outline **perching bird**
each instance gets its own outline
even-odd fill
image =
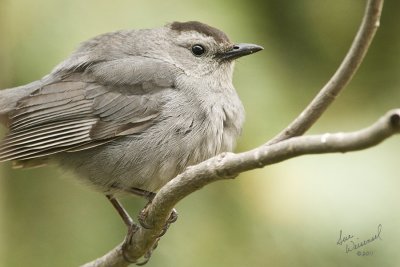
[[[222,31],[199,22],[192,21],[183,23],[175,22],[156,29],[126,30],[103,34],[85,42],[68,58],[42,79],[26,85],[0,91],[0,121],[9,129],[7,134],[0,144],[0,162],[13,161],[18,167],[32,167],[54,161],[63,168],[74,171],[79,178],[113,199],[113,195],[120,193],[132,193],[145,196],[151,195],[188,166],[196,164],[222,152],[233,150],[244,121],[244,110],[232,83],[234,59],[262,50],[260,46],[249,44],[233,44]]]

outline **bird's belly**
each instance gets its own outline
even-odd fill
[[[139,137],[124,137],[98,147],[78,152],[60,154],[56,160],[68,169],[72,169],[84,182],[106,193],[114,193],[120,191],[129,191],[129,188],[138,188],[143,190],[155,192],[170,180],[180,173],[187,167],[201,162],[222,152],[233,150],[237,135],[229,129],[224,129],[223,122],[214,123],[213,125],[199,125],[199,128],[186,133],[177,133],[171,130],[167,135],[165,131],[152,130],[152,134]]]

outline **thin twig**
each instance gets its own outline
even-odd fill
[[[303,155],[310,154],[345,152],[360,150],[374,146],[393,135],[400,132],[400,108],[389,112],[370,127],[354,132],[294,137],[269,146],[262,146],[252,150],[238,154],[230,153],[225,153],[191,167],[165,185],[156,195],[147,211],[146,224],[154,225],[153,229],[140,228],[132,238],[132,247],[127,253],[131,259],[139,259],[145,252],[147,247],[154,243],[165,222],[168,218],[172,209],[181,200],[192,193],[213,182],[224,179],[229,179],[235,177],[240,173],[280,162],[285,160]],[[100,258],[83,266],[87,267],[114,266],[123,267],[128,266],[128,263],[124,262],[122,255],[122,244]]]
[[[333,76],[319,92],[311,102],[292,123],[271,140],[267,142],[267,146],[286,139],[304,134],[317,120],[335,99],[340,92],[350,81],[361,64],[379,25],[380,17],[384,0],[369,0],[367,3],[363,19],[356,36],[347,54],[339,67]]]

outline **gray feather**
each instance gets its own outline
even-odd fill
[[[104,80],[96,81],[100,77],[92,77],[92,72],[97,68],[91,65],[91,71],[86,70],[79,75],[75,73],[55,82],[51,81],[46,84],[42,84],[28,95],[19,99],[9,114],[9,125],[10,131],[8,135],[0,144],[0,161],[13,160],[25,160],[35,157],[57,153],[81,146],[91,147],[90,142],[96,143],[126,135],[138,134],[152,125],[149,122],[155,119],[159,113],[162,103],[156,93],[152,97],[140,95],[125,95],[117,90],[116,91],[104,84]],[[140,83],[140,79],[136,79],[135,84]],[[93,82],[82,82],[82,80],[88,80]],[[115,62],[111,65],[116,68]],[[156,91],[161,89],[155,87]]]
[[[6,125],[9,131],[0,144],[0,162],[12,160],[22,167],[40,165],[52,159],[65,168],[72,170],[90,184],[108,194],[117,191],[129,191],[132,187],[154,192],[188,166],[195,164],[224,151],[232,151],[244,120],[244,110],[232,84],[233,61],[225,58],[236,58],[241,55],[231,56],[238,50],[232,51],[234,46],[223,32],[199,22],[172,23],[157,29],[129,30],[103,34],[83,43],[72,55],[54,69],[50,74],[39,81],[24,86],[0,91],[0,122]],[[204,55],[194,55],[191,50],[193,44],[200,44],[206,48]],[[220,56],[229,51],[229,57]]]

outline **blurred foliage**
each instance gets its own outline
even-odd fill
[[[397,136],[372,149],[343,155],[322,155],[302,157],[273,166],[243,174],[234,181],[216,183],[194,194],[178,205],[180,217],[161,241],[148,266],[320,266],[398,266],[400,259],[397,249],[400,244],[398,153],[400,146]],[[1,0],[0,7],[0,88],[13,87],[41,78],[74,49],[78,43],[98,34],[119,29],[155,27],[174,21],[199,20],[224,30],[233,40],[261,44],[265,51],[238,61],[234,82],[247,110],[247,122],[237,150],[242,151],[261,144],[285,127],[303,108],[334,72],[350,45],[362,17],[365,1],[317,1],[313,0],[285,1],[272,0],[226,1],[219,0],[169,1],[152,0],[144,1],[127,0],[107,1],[85,0],[56,1],[46,0]],[[122,240],[126,229],[116,213],[103,196],[77,183],[70,175],[54,167],[30,170],[12,170],[10,164],[3,164],[0,175],[0,266],[75,266],[100,256]],[[368,125],[389,109],[400,106],[400,25],[398,21],[399,1],[386,0],[380,28],[363,65],[347,89],[310,132],[316,133],[354,130]],[[382,238],[367,246],[364,250],[374,252],[373,256],[359,257],[354,252],[346,254],[344,247],[336,244],[340,230],[359,237],[360,242],[376,233],[378,224],[382,224]],[[132,214],[137,214],[145,201],[127,197],[124,201]]]

